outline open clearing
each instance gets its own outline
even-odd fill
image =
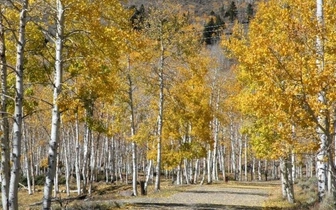
[[[243,183],[233,182],[225,183],[221,182],[208,185],[194,185],[172,186],[165,187],[159,192],[155,192],[151,191],[148,196],[133,196],[125,197],[121,196],[122,192],[126,192],[130,190],[130,186],[116,189],[114,186],[107,186],[96,189],[96,193],[92,196],[85,199],[70,202],[62,207],[68,206],[64,209],[103,209],[105,210],[112,209],[183,209],[191,210],[192,209],[231,209],[253,209],[251,210],[264,209],[263,205],[266,200],[269,199],[269,196],[280,189],[279,182],[247,182]],[[29,205],[28,209],[38,209],[41,207],[35,205],[33,206]]]
[[[143,197],[137,197],[119,201],[124,204],[129,204],[124,206],[125,208],[132,209],[204,209],[262,209],[263,202],[268,199],[271,192],[274,188],[270,186],[266,187],[259,185],[255,186],[243,185],[232,186],[232,185],[218,184],[214,185],[194,186],[184,191],[178,192],[167,197],[153,197],[149,198]]]

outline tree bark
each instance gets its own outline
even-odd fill
[[[3,24],[3,18],[5,5],[1,3],[0,8],[0,58],[1,90],[0,104],[1,116],[0,129],[1,133],[0,137],[1,153],[1,175],[0,173],[1,179],[1,184],[2,204],[2,208],[5,210],[9,209],[9,204],[8,199],[9,199],[10,165],[10,157],[9,134],[9,126],[7,108],[7,94],[8,96],[7,89],[8,91],[7,84],[7,64],[6,55],[5,32],[5,28]]]
[[[137,145],[135,141],[133,140],[131,144],[132,150],[132,181],[133,195],[136,196],[138,195],[137,188],[138,167],[137,156]],[[135,112],[134,108],[133,91],[133,82],[130,74],[128,74],[129,90],[129,99],[130,113],[131,113],[130,117],[131,123],[131,135],[132,139],[134,137],[136,133],[135,126]],[[130,60],[128,57],[128,69],[130,72]]]
[[[144,189],[145,194],[147,194],[147,190],[148,184],[150,178],[152,165],[152,161],[150,159],[149,162],[147,166],[146,176],[145,180]]]
[[[226,179],[226,175],[225,160],[225,146],[223,145],[221,145],[221,157],[222,171],[223,181],[227,182],[228,180]]]
[[[70,169],[69,156],[70,158],[72,157],[70,153],[70,135],[68,134],[65,139],[65,143],[63,144],[64,152],[65,171],[66,185],[66,193],[69,198],[70,195],[70,180],[69,182],[70,174]]]
[[[216,118],[215,118],[213,123],[214,125],[214,141],[213,156],[212,175],[212,179],[218,181],[218,177],[217,158],[218,154],[217,153],[218,149],[218,145],[219,127],[219,120]],[[219,98],[216,103],[216,109],[218,109]]]
[[[59,141],[60,123],[60,112],[58,102],[59,96],[61,92],[62,86],[63,62],[62,54],[64,37],[63,33],[64,27],[64,9],[61,0],[56,0],[56,10],[57,14],[56,19],[56,31],[55,48],[56,46],[55,55],[55,71],[54,80],[53,101],[52,116],[50,142],[49,140],[48,163],[48,167],[44,189],[43,206],[43,210],[49,210],[51,206],[51,194],[56,171],[57,149]]]
[[[27,134],[28,130],[25,127],[23,123],[23,136],[24,146],[23,144],[24,153],[25,159],[24,157],[25,163],[27,183],[28,193],[30,195],[32,194],[31,181],[31,166],[30,168],[31,162],[28,147],[28,138]]]
[[[211,184],[213,180],[212,179],[211,173],[212,169],[211,171],[212,163],[212,153],[211,149],[208,149],[207,162],[206,167],[207,165],[207,183],[210,184]]]
[[[162,33],[163,27],[163,21],[161,21],[160,30],[160,46],[161,50],[159,72],[159,99],[158,103],[159,107],[158,121],[157,134],[157,155],[156,172],[155,187],[155,191],[159,191],[160,190],[160,186],[161,162],[161,151],[162,137],[163,121],[164,107],[163,109],[164,103],[164,74],[165,50],[163,42],[163,31]]]
[[[320,140],[320,147],[317,154],[317,161],[316,165],[317,169],[318,187],[318,194],[320,201],[324,198],[328,189],[327,183],[328,177],[328,161],[325,160],[332,158],[330,157],[328,152],[329,146],[329,136],[327,132],[329,131],[328,117],[323,114],[329,113],[325,110],[320,110],[321,114],[318,118],[318,127],[317,132],[319,136]],[[318,70],[320,72],[322,72],[324,67],[324,45],[322,36],[318,33],[316,40],[316,49],[318,57],[316,61]],[[316,0],[316,15],[319,28],[324,28],[323,5],[323,0]],[[326,96],[323,90],[319,92],[318,97],[319,102],[326,105]]]
[[[281,179],[283,194],[283,198],[287,200],[289,203],[293,203],[295,202],[294,195],[294,190],[292,176],[292,165],[290,160],[286,158],[284,158],[280,160],[281,175]]]
[[[24,0],[22,3],[22,7],[20,12],[19,29],[17,48],[16,67],[15,71],[16,75],[15,90],[15,100],[14,115],[13,132],[12,155],[12,166],[10,178],[9,193],[9,208],[14,210],[18,209],[18,182],[20,174],[21,162],[20,164],[21,152],[22,128],[22,123],[23,115],[22,111],[23,107],[23,98],[24,90],[23,83],[24,61],[24,51],[26,40],[25,34],[26,30],[26,26],[27,18],[26,16],[28,8],[28,0]]]
[[[81,193],[81,189],[80,172],[80,152],[79,135],[79,125],[78,116],[76,113],[75,132],[74,130],[75,136],[75,142],[76,146],[75,151],[75,170],[76,178],[77,194],[80,195]]]
[[[246,136],[245,135],[244,148],[244,166],[245,164],[244,173],[245,181],[248,181],[248,165],[247,158],[248,154],[247,150],[248,148],[247,144],[248,146],[247,141],[248,137]]]

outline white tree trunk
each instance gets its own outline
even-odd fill
[[[152,162],[150,159],[149,162],[147,166],[146,177],[144,187],[144,191],[146,195],[147,193],[148,184],[151,174]]]
[[[67,135],[66,140],[67,141],[63,144],[64,152],[65,169],[66,186],[66,193],[69,198],[70,194],[70,184],[69,180],[70,176],[70,169],[69,156],[71,159],[70,148],[70,142],[69,144],[70,139],[70,135]]]
[[[91,133],[90,142],[90,151],[91,149],[90,156],[90,161],[89,181],[89,187],[88,192],[90,196],[92,193],[92,186],[94,179],[95,181],[95,176],[94,176],[96,168],[96,158],[97,148],[96,144],[98,144],[99,140],[99,134],[96,140],[94,140],[94,136],[92,131],[90,127],[90,135]],[[93,113],[92,111],[92,115],[93,117]]]
[[[136,196],[138,195],[137,188],[138,167],[137,156],[137,145],[135,141],[134,140],[131,144],[132,150],[132,183],[133,195]],[[136,133],[135,126],[135,114],[133,96],[133,82],[130,74],[128,74],[129,88],[129,103],[131,115],[130,114],[131,126],[131,137],[134,137]],[[128,57],[128,69],[130,72],[130,61]]]
[[[258,163],[258,171],[257,169],[258,173],[258,180],[261,181],[262,180],[261,169],[262,165],[261,164],[261,160],[259,160]]]
[[[318,133],[320,137],[320,147],[317,156],[317,161],[316,165],[317,169],[318,187],[318,191],[319,199],[321,200],[324,198],[327,191],[327,172],[328,166],[326,160],[328,153],[328,141],[326,133],[323,133],[323,129],[325,129],[327,125],[326,120],[326,116],[321,115],[318,120],[321,127],[318,128]],[[316,42],[316,49],[318,57],[317,62],[317,66],[320,72],[324,71],[323,70],[324,60],[323,41],[320,35],[317,35]],[[325,27],[324,26],[323,7],[323,0],[316,0],[316,14],[318,23],[321,28]],[[319,101],[324,104],[326,103],[325,94],[324,92],[320,92],[318,98]]]
[[[235,133],[236,132],[234,128],[233,122],[230,122],[230,132],[231,148],[231,162],[232,160],[231,164],[232,170],[234,174],[234,179],[237,180],[237,171],[236,154],[236,139],[237,141]]]
[[[83,147],[84,156],[83,159],[83,167],[82,171],[83,181],[83,193],[85,194],[87,193],[87,189],[89,182],[89,165],[91,157],[90,150],[89,146],[90,146],[91,135],[91,131],[87,123],[85,123],[85,131]]]
[[[282,185],[283,197],[285,200],[286,198],[289,203],[293,203],[295,202],[294,195],[294,190],[292,176],[292,166],[291,161],[285,158],[280,160],[281,176]]]
[[[25,37],[27,17],[26,17],[28,6],[28,0],[23,0],[20,14],[18,39],[17,48],[16,67],[15,71],[16,75],[15,92],[16,93],[15,98],[14,117],[13,130],[12,157],[12,166],[10,178],[9,193],[9,208],[14,210],[18,209],[18,182],[20,174],[21,162],[20,164],[21,154],[22,126],[22,115],[23,103],[22,105],[24,91],[23,82],[24,60],[24,49],[26,41],[26,37]]]
[[[245,164],[244,173],[245,181],[248,181],[248,167],[247,156],[248,154],[247,149],[248,151],[247,142],[247,138],[248,140],[247,136],[245,136],[244,147],[244,166]]]
[[[239,151],[238,164],[239,180],[240,182],[242,179],[242,160],[243,148],[242,137],[238,138]]]
[[[295,164],[296,160],[295,155],[293,151],[291,155],[292,167],[292,175],[293,183],[295,181],[297,172],[296,163]]]
[[[54,180],[53,186],[54,186],[53,190],[54,192],[53,197],[56,197],[59,191],[59,182],[58,184],[59,176],[59,157],[61,156],[57,155],[56,156],[56,166]]]
[[[28,148],[28,144],[27,129],[26,130],[23,122],[23,139],[24,143],[23,145],[24,153],[25,167],[27,182],[28,194],[30,195],[32,194],[31,181],[31,167],[30,169],[31,162]]]
[[[194,176],[193,183],[196,184],[197,184],[198,180],[199,170],[200,172],[199,167],[200,164],[198,163],[200,162],[198,158],[195,162],[195,167]]]
[[[5,28],[3,24],[3,14],[5,10],[5,5],[0,3],[0,57],[1,91],[1,98],[0,96],[1,111],[0,116],[1,114],[0,131],[3,133],[0,135],[1,153],[1,175],[1,180],[2,208],[5,210],[9,209],[9,204],[8,200],[9,196],[10,168],[10,157],[9,134],[9,126],[7,108],[7,94],[8,96],[7,89],[8,91],[7,84],[7,66],[6,55],[5,32]]]
[[[207,161],[206,160],[208,159],[204,158],[203,159],[203,163],[202,174],[202,178],[200,184],[201,185],[203,185],[205,178],[206,171],[207,167]]]
[[[76,115],[75,135],[75,140],[76,144],[75,153],[75,168],[76,178],[77,194],[80,195],[81,193],[81,189],[80,172],[80,152],[79,135],[79,123],[77,114]]]
[[[185,157],[184,162],[184,171],[186,182],[186,184],[190,185],[188,184],[190,184],[189,180],[189,176],[188,171],[189,162]]]
[[[212,163],[212,152],[209,148],[208,150],[207,161],[206,167],[207,165],[207,182],[208,184],[212,183],[213,180],[212,179],[211,173],[212,169],[211,171]]]
[[[218,145],[219,127],[219,122],[217,118],[215,118],[213,123],[214,125],[214,140],[213,157],[212,174],[212,179],[218,181],[218,173],[217,162],[217,158],[218,154],[217,153],[218,149]],[[215,107],[218,107],[218,103],[217,101],[217,106]]]
[[[181,176],[182,176],[181,168],[181,164],[180,163],[177,167],[176,183],[177,185],[181,185],[182,184],[182,180]]]
[[[55,176],[56,169],[56,165],[57,149],[59,141],[60,119],[60,112],[58,102],[59,96],[61,92],[62,86],[63,62],[62,53],[63,49],[63,45],[64,13],[64,9],[61,0],[56,0],[56,9],[57,13],[56,20],[56,36],[55,45],[56,49],[55,56],[55,68],[53,98],[52,118],[51,127],[51,138],[49,143],[48,160],[48,167],[44,189],[43,205],[43,209],[49,210],[51,205],[51,193]]]
[[[165,57],[164,59],[165,50],[163,42],[163,37],[162,31],[163,27],[163,23],[161,21],[160,34],[160,43],[161,50],[159,72],[159,99],[158,103],[159,107],[158,121],[157,132],[157,158],[155,188],[155,190],[158,191],[160,190],[160,184],[161,164],[161,153],[162,135],[163,123],[163,119],[164,107],[163,109],[164,103],[164,67]]]
[[[221,157],[222,171],[223,181],[227,182],[228,180],[226,179],[226,175],[225,160],[225,146],[223,145],[221,145]]]
[[[111,153],[109,145],[110,145],[109,141],[109,137],[107,135],[105,138],[105,146],[104,150],[105,148],[104,154],[105,154],[104,156],[105,160],[104,164],[105,170],[105,180],[107,184],[109,182],[109,178],[110,174],[109,174],[111,171]]]

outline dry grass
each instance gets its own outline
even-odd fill
[[[132,190],[132,185],[118,184],[114,184],[102,182],[93,184],[93,192],[91,196],[85,199],[93,202],[98,201],[102,204],[107,201],[120,199],[125,197],[119,192],[128,191]],[[35,193],[29,195],[27,190],[22,188],[19,191],[19,205],[20,209],[33,210],[37,209],[41,209],[42,204],[38,204],[42,201],[43,195],[43,186],[36,186],[35,189],[36,189]],[[149,185],[147,191],[148,194],[144,196],[153,197],[167,197],[177,192],[185,190],[191,186],[184,185],[180,186],[172,185],[170,180],[163,180],[161,184],[161,188],[159,192],[155,192],[154,185]],[[74,201],[63,201],[62,203],[58,202],[52,202],[54,209],[61,209],[61,206],[78,206],[81,201]],[[60,191],[56,197],[60,200],[68,198],[66,193],[62,193],[65,191],[65,186],[60,186]],[[77,192],[72,192],[69,197],[77,197]],[[140,193],[140,185],[137,192]],[[74,185],[72,189],[76,189]]]
[[[93,192],[91,196],[86,198],[86,203],[81,200],[61,203],[57,202],[53,202],[53,209],[61,209],[61,205],[71,207],[74,209],[83,209],[88,208],[93,209],[94,205],[99,205],[97,209],[103,209],[107,210],[115,208],[117,204],[112,201],[128,198],[123,196],[122,196],[120,192],[127,191],[131,191],[132,187],[131,185],[113,184],[108,184],[104,182],[100,182],[93,185]],[[279,181],[273,182],[236,182],[223,183],[214,183],[211,185],[224,184],[230,187],[238,188],[267,189],[271,192],[270,198],[264,203],[263,207],[266,209],[285,209],[289,210],[296,209],[307,209],[307,202],[310,198],[308,194],[298,186],[295,186],[295,198],[297,202],[296,204],[290,204],[282,198],[281,189]],[[187,190],[194,185],[182,185],[180,186],[172,185],[170,180],[163,179],[161,185],[161,189],[159,192],[155,192],[153,183],[148,186],[148,195],[144,195],[147,197],[158,197],[156,198],[168,197],[176,193]],[[32,210],[41,209],[41,204],[32,206],[32,204],[42,201],[43,193],[43,186],[36,186],[37,192],[29,196],[27,190],[20,189],[19,194],[19,201],[20,209]],[[66,193],[60,193],[56,196],[62,199],[67,198]],[[77,193],[72,193],[69,197],[76,197]],[[64,192],[65,187],[61,185],[60,190]]]
[[[274,190],[270,197],[264,204],[264,208],[267,209],[277,209],[294,210],[298,210],[303,209],[301,210],[313,209],[316,204],[316,200],[317,198],[314,191],[315,187],[314,183],[308,183],[308,184],[307,188],[302,188],[299,183],[294,186],[294,191],[295,201],[297,201],[293,204],[288,203],[287,200],[282,197],[281,187],[279,184],[279,187]]]

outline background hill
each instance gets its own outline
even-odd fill
[[[256,3],[260,0],[178,0],[180,1],[172,0],[166,0],[166,2],[175,2],[181,4],[184,9],[196,15],[197,17],[202,18],[206,21],[208,17],[214,14],[219,15],[221,18],[226,19],[225,15],[233,2],[236,5],[238,13],[237,15],[238,20],[242,22],[246,21],[248,14],[247,12],[249,3],[254,9]],[[139,7],[143,4],[146,8],[155,1],[139,0],[129,0],[127,4],[129,7],[133,5]]]

